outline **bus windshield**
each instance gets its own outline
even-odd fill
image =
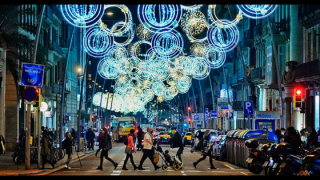
[[[119,122],[119,128],[134,128],[135,127],[134,122],[135,121],[121,121],[123,122]]]

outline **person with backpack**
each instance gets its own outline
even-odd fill
[[[193,164],[196,169],[197,164],[202,161],[205,160],[208,155],[210,157],[209,161],[211,166],[210,169],[216,169],[213,164],[212,161],[213,157],[212,159],[212,145],[214,144],[210,143],[210,131],[208,130],[206,130],[204,135],[203,142],[203,147],[201,151],[201,154],[204,156],[197,161],[193,163]],[[201,141],[198,143],[202,143]]]
[[[68,154],[67,162],[66,160],[65,167],[66,169],[70,169],[69,164],[72,158],[72,150],[73,140],[73,136],[72,138],[70,132],[66,132],[65,137],[65,138],[62,143],[63,149],[67,150],[66,151],[67,156]]]
[[[111,148],[112,149],[111,137],[108,133],[106,128],[103,128],[102,130],[103,134],[101,142],[102,151],[100,157],[100,166],[96,169],[101,170],[102,170],[103,160],[104,157],[113,164],[115,169],[117,168],[118,164],[119,163],[115,163],[112,159],[108,157],[108,152]]]
[[[126,154],[126,158],[123,165],[122,170],[129,170],[126,167],[127,162],[130,157],[131,164],[133,165],[135,171],[137,168],[137,167],[134,163],[132,154],[132,150],[133,148],[135,153],[136,153],[136,149],[133,142],[134,142],[133,138],[135,134],[134,135],[135,131],[134,129],[132,129],[131,128],[130,133],[129,133],[127,138],[125,138],[124,143],[126,146],[125,152]]]

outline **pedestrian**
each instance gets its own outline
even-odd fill
[[[99,134],[98,139],[99,145],[99,149],[96,151],[95,155],[96,157],[98,153],[102,148],[102,142],[101,144],[103,135],[102,129],[101,132]]]
[[[114,141],[118,141],[118,135],[117,128],[115,127],[113,127],[111,128],[112,132],[112,136]]]
[[[305,149],[307,146],[307,136],[305,130],[306,129],[302,129],[300,132],[302,145]]]
[[[123,165],[122,170],[129,170],[126,167],[127,162],[130,157],[131,164],[133,165],[135,171],[137,168],[137,167],[134,163],[132,154],[132,150],[133,148],[135,153],[136,153],[136,149],[134,145],[134,141],[133,138],[135,134],[135,130],[133,129],[131,129],[129,134],[128,135],[128,145],[126,145],[125,154],[126,152],[126,158]]]
[[[284,142],[289,143],[292,147],[293,152],[296,156],[298,154],[298,150],[301,145],[301,140],[300,136],[297,132],[294,127],[293,128],[292,126],[287,128],[287,132],[284,134],[286,134],[284,138]]]
[[[65,164],[65,168],[68,169],[70,169],[69,164],[72,158],[72,152],[73,138],[70,133],[71,132],[66,132],[65,136],[65,140],[63,141],[64,147],[67,150],[65,151],[68,156],[67,160]]]
[[[206,159],[207,156],[209,156],[209,157],[210,167],[211,165],[210,169],[216,169],[213,164],[212,161],[213,157],[212,159],[212,147],[213,143],[211,141],[210,143],[210,138],[211,140],[209,133],[210,135],[210,131],[208,130],[206,130],[204,136],[203,144],[203,148],[201,152],[202,152],[203,157],[201,158],[197,161],[193,163],[193,164],[196,169],[197,164],[202,161]]]
[[[318,135],[314,127],[313,129],[312,129],[307,141],[308,145],[309,146],[307,147],[312,146],[316,147],[318,143]]]
[[[0,134],[0,154],[3,154],[5,151],[5,141],[4,137]]]
[[[143,131],[140,126],[138,126],[138,130],[137,137],[138,141],[137,150],[138,150],[142,149],[142,145]]]
[[[50,150],[48,146],[49,146],[49,140],[48,135],[46,131],[43,131],[41,136],[42,136],[41,150],[42,162],[42,169],[44,169],[44,166],[46,162],[50,164],[51,164],[52,168],[54,168],[54,163],[48,160],[47,157],[48,156],[50,156]]]
[[[93,129],[89,128],[87,134],[86,135],[86,139],[88,143],[88,147],[90,151],[90,149],[94,150],[94,141],[95,135],[92,130]]]
[[[275,130],[275,135],[276,135],[278,139],[278,143],[280,143],[280,141],[282,138],[281,130],[280,129],[276,129],[278,130]]]
[[[103,167],[103,159],[104,157],[114,165],[114,169],[116,169],[118,165],[118,163],[115,163],[112,159],[108,157],[108,152],[111,148],[112,149],[111,137],[108,133],[107,129],[105,128],[102,129],[103,134],[101,143],[102,151],[100,155],[100,166],[96,169],[101,170],[103,169],[102,165]]]
[[[76,140],[77,134],[74,128],[72,128],[71,131],[71,136],[73,140],[73,144],[75,144]]]
[[[179,132],[177,132],[175,127],[173,127],[171,128],[173,136],[172,139],[172,149],[171,154],[179,165],[180,165],[182,168],[183,164],[179,158],[177,158],[177,154],[179,150],[181,150],[182,147],[183,149],[182,138]]]
[[[144,138],[143,155],[140,162],[138,169],[139,170],[145,170],[142,166],[142,165],[146,159],[148,157],[153,165],[155,169],[156,170],[160,168],[160,167],[155,164],[153,160],[154,160],[153,152],[154,150],[153,140],[151,132],[152,132],[152,128],[148,127],[147,129],[147,133],[145,133]]]

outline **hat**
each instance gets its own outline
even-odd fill
[[[172,127],[171,130],[176,130],[176,127]]]

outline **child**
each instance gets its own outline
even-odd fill
[[[170,166],[171,166],[173,165],[173,161],[170,155],[168,150],[166,150],[165,153],[165,160],[168,162],[170,162]]]

